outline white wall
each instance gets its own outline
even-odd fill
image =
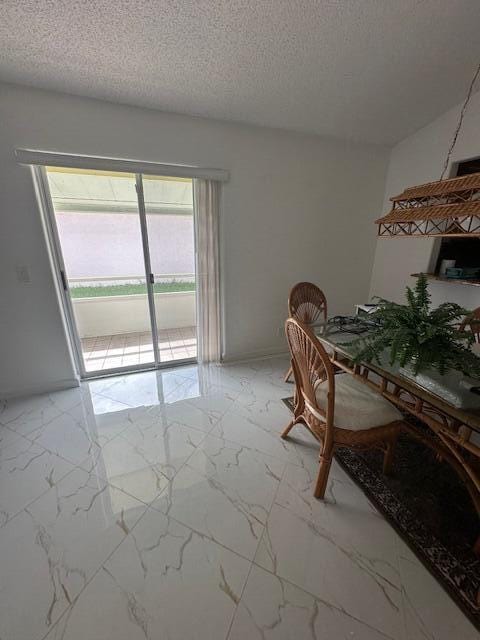
[[[459,116],[460,106],[458,106],[395,146],[392,151],[387,174],[383,214],[390,209],[389,197],[400,194],[407,187],[439,179]],[[371,282],[370,293],[398,301],[403,301],[405,286],[415,284],[410,274],[422,271],[428,271],[435,240],[428,238],[408,238],[378,238]],[[452,163],[480,156],[480,92],[473,96],[466,112],[461,132],[452,156]],[[429,288],[435,305],[445,301],[455,302],[471,309],[480,306],[480,288],[472,286],[449,283],[432,283]]]
[[[150,319],[147,295],[126,295],[122,296],[97,297],[78,299],[73,299],[73,305],[78,331],[80,338],[136,332],[145,332],[150,331]],[[158,330],[191,327],[196,325],[196,309],[195,292],[176,292],[154,294],[157,325]]]
[[[286,350],[283,329],[288,291],[297,280],[310,279],[325,289],[332,313],[349,312],[355,302],[364,302],[368,292],[375,240],[372,221],[381,208],[388,151],[379,147],[349,144],[318,137],[181,116],[8,85],[0,86],[0,200],[1,218],[0,251],[1,326],[0,337],[0,394],[53,386],[71,378],[73,373],[55,293],[29,170],[16,164],[13,151],[16,147],[223,168],[231,171],[231,180],[223,189],[221,241],[225,319],[225,357],[230,360]],[[20,285],[16,279],[15,266],[29,265],[33,283]]]

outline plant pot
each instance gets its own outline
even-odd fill
[[[415,371],[416,359],[412,359],[412,361],[408,364],[404,366],[400,366],[398,370],[401,375],[408,378],[415,380],[417,376],[421,374],[421,371],[417,373],[415,373]]]
[[[480,399],[469,391],[469,386],[475,386],[477,381],[465,377],[459,372],[455,370],[451,370],[442,375],[437,371],[426,369],[415,374],[411,365],[404,367],[399,367],[398,371],[403,376],[413,381],[419,386],[427,390],[440,398],[444,401],[458,408],[480,407]],[[462,381],[467,383],[462,385]]]
[[[413,366],[409,365],[408,365],[404,367],[399,367],[398,371],[400,375],[413,380],[417,380],[416,379],[420,373],[419,371],[419,374],[415,374]]]

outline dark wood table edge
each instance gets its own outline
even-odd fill
[[[430,435],[410,423],[405,422],[404,430],[412,436],[431,448],[443,459],[451,465],[465,484],[478,514],[480,515],[480,474],[477,467],[480,467],[480,447],[470,441],[472,429],[479,429],[480,419],[474,415],[456,408],[404,377],[399,377],[373,363],[353,363],[353,355],[336,343],[328,340],[328,336],[317,335],[318,339],[328,347],[332,364],[338,369],[357,377],[399,408],[418,419],[434,433]],[[380,379],[374,382],[370,377],[371,372]],[[480,554],[480,539],[476,546],[476,551]]]

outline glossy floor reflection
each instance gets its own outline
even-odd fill
[[[275,358],[222,367],[189,366],[166,371],[141,373],[87,382],[81,388],[5,402],[0,411],[0,634],[1,640],[150,640],[162,638],[185,640],[342,638],[410,640],[459,638],[473,640],[478,633],[341,469],[333,466],[325,503],[312,499],[312,487],[317,468],[318,447],[300,427],[294,431],[292,440],[281,441],[278,434],[290,416],[280,399],[292,393],[292,386],[282,383],[287,360]]]

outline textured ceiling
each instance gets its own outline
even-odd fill
[[[175,112],[271,126],[390,145],[419,128],[463,99],[480,54],[480,0],[92,0],[0,0],[0,79],[50,89]]]

